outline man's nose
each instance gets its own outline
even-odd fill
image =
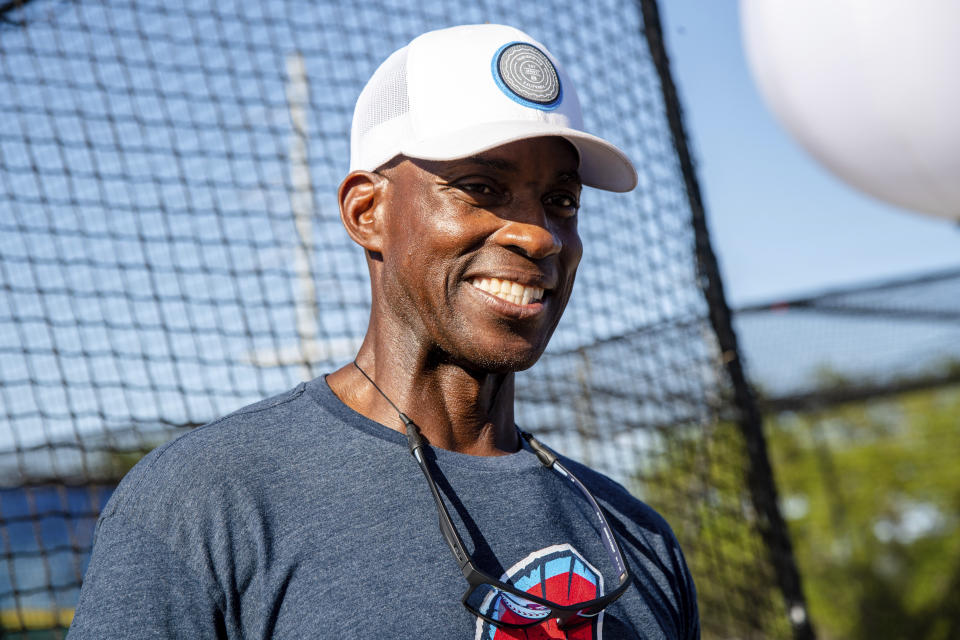
[[[495,234],[496,241],[509,248],[514,248],[530,258],[536,260],[541,259],[560,253],[563,247],[562,241],[551,228],[551,224],[542,204],[537,201],[536,205],[524,207],[522,211],[505,218],[503,227]]]

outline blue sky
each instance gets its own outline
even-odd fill
[[[660,9],[674,76],[680,91],[706,205],[714,247],[718,254],[729,301],[733,306],[814,292],[827,287],[870,281],[960,265],[960,226],[944,219],[923,216],[877,201],[851,188],[816,163],[785,131],[766,108],[750,76],[740,38],[738,3],[733,0],[661,0]]]

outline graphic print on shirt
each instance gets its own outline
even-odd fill
[[[531,554],[507,570],[499,579],[533,595],[540,596],[559,604],[571,604],[596,598],[603,594],[603,576],[568,543],[544,548]],[[478,618],[474,640],[602,640],[603,612],[588,623],[576,627],[565,632],[558,629],[556,620],[552,619],[538,625],[524,629],[500,629]],[[523,621],[509,609],[510,604],[494,597],[488,597],[484,604],[487,609],[484,613],[496,607],[499,616],[506,621]]]

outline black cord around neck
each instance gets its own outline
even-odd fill
[[[409,419],[405,415],[390,399],[380,388],[374,381],[359,365],[355,359],[353,363],[357,369],[373,386],[380,394],[401,417],[405,424]]]
[[[426,441],[420,433],[418,426],[404,413],[396,405],[364,370],[360,366],[355,359],[353,364],[356,368],[371,384],[398,414],[405,426],[411,451],[416,456],[416,450],[424,445]],[[556,456],[545,447],[529,433],[514,426],[521,437],[528,442],[544,466],[551,467],[556,460]],[[502,388],[502,384],[497,390],[497,396]]]
[[[419,459],[418,450],[423,447],[427,443],[424,437],[420,434],[419,427],[404,413],[393,402],[372,379],[359,365],[355,359],[353,363],[357,369],[373,386],[398,414],[405,427],[409,446],[412,454]]]

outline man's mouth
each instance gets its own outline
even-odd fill
[[[543,297],[544,288],[526,286],[516,282],[494,278],[477,277],[469,280],[471,285],[494,296],[510,303],[523,306],[540,301]]]

